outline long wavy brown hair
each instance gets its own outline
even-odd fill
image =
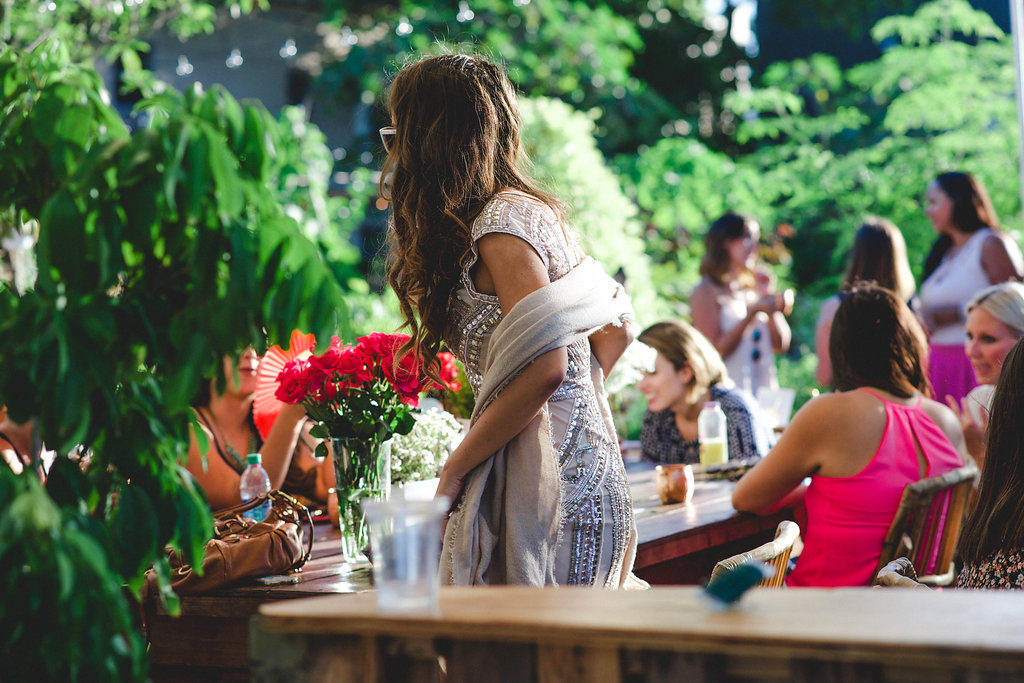
[[[449,300],[472,248],[471,224],[487,202],[497,193],[508,188],[530,194],[551,207],[561,219],[565,213],[559,200],[540,189],[524,170],[525,156],[521,148],[519,116],[514,86],[500,67],[477,55],[447,54],[422,58],[401,69],[390,86],[388,108],[395,130],[381,174],[380,192],[393,206],[388,232],[388,278],[400,302],[402,315],[411,337],[405,348],[421,355],[431,376],[446,324]]]

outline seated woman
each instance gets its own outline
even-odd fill
[[[979,385],[971,390],[959,406],[951,398],[947,401],[960,418],[967,449],[982,468],[985,458],[984,438],[988,412],[996,384],[1005,358],[1018,339],[1024,336],[1024,284],[1009,281],[983,289],[967,304],[966,336],[965,351]]]
[[[1006,357],[995,391],[988,428],[987,462],[982,471],[977,505],[967,520],[960,539],[959,554],[963,567],[955,584],[961,588],[1024,588],[1024,418],[1024,394],[1019,390],[1024,382],[1024,342],[1018,341]]]
[[[729,459],[763,457],[771,446],[772,436],[753,398],[740,390],[727,387],[729,380],[724,364],[718,352],[702,334],[685,322],[660,322],[649,327],[639,335],[638,340],[656,350],[657,355],[653,372],[646,372],[637,386],[649,402],[649,408],[644,418],[641,436],[642,456],[645,460],[661,463],[699,463],[699,444],[697,436],[697,417],[706,401],[718,401],[726,415]]]
[[[253,349],[247,349],[236,363],[229,356],[224,359],[225,386],[223,392],[216,390],[217,379],[211,379],[203,388],[193,407],[210,447],[203,456],[194,432],[191,436],[186,467],[203,489],[212,508],[216,510],[241,503],[240,476],[246,465],[246,454],[254,452],[261,452],[263,468],[267,471],[273,489],[281,489],[317,502],[326,502],[329,487],[333,487],[333,464],[330,457],[319,463],[312,455],[313,444],[306,427],[305,411],[302,405],[285,405],[268,434],[266,441],[262,441],[251,417],[259,357]]]
[[[786,584],[798,586],[867,586],[870,582],[882,548],[882,542],[897,509],[905,485],[955,469],[963,464],[963,439],[956,416],[945,406],[922,395],[927,392],[924,331],[905,303],[888,290],[872,285],[860,285],[844,293],[833,323],[829,349],[837,393],[821,395],[802,407],[770,453],[739,481],[732,496],[736,510],[765,514],[804,499],[807,517],[803,551]],[[807,476],[812,480],[806,491],[802,483]]]

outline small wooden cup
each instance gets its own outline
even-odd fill
[[[684,503],[689,502],[692,497],[694,488],[694,476],[692,466],[688,464],[668,464],[656,466],[656,486],[659,497],[663,504]]]

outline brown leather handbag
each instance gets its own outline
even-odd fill
[[[308,509],[288,494],[276,490],[240,505],[215,512],[215,524],[214,537],[205,545],[201,574],[192,566],[185,563],[179,553],[171,551],[168,555],[171,567],[171,587],[180,596],[209,592],[229,585],[241,580],[298,570],[309,559],[312,549],[312,520]],[[243,513],[261,506],[269,497],[273,505],[263,522],[255,522],[244,517]],[[307,546],[303,548],[302,521],[309,523]],[[147,578],[151,584],[155,584],[155,577],[151,570]]]

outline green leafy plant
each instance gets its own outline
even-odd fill
[[[28,475],[0,474],[0,638],[5,672],[22,672],[43,680],[116,680],[146,678],[145,650],[130,601],[142,588],[144,570],[153,564],[173,610],[163,546],[171,544],[194,560],[213,529],[206,500],[182,466],[192,416],[188,405],[203,377],[218,373],[222,355],[283,338],[296,325],[325,336],[345,326],[344,286],[324,261],[324,247],[289,215],[281,198],[295,189],[282,187],[282,161],[274,152],[291,133],[258,105],[240,104],[221,89],[179,93],[156,86],[140,105],[151,123],[130,134],[109,104],[101,81],[91,66],[76,62],[66,42],[54,38],[22,50],[0,50],[0,160],[7,172],[0,194],[3,233],[35,236],[36,279],[25,288],[0,281],[0,398],[15,421],[33,420],[37,434],[59,455],[43,488]]]

